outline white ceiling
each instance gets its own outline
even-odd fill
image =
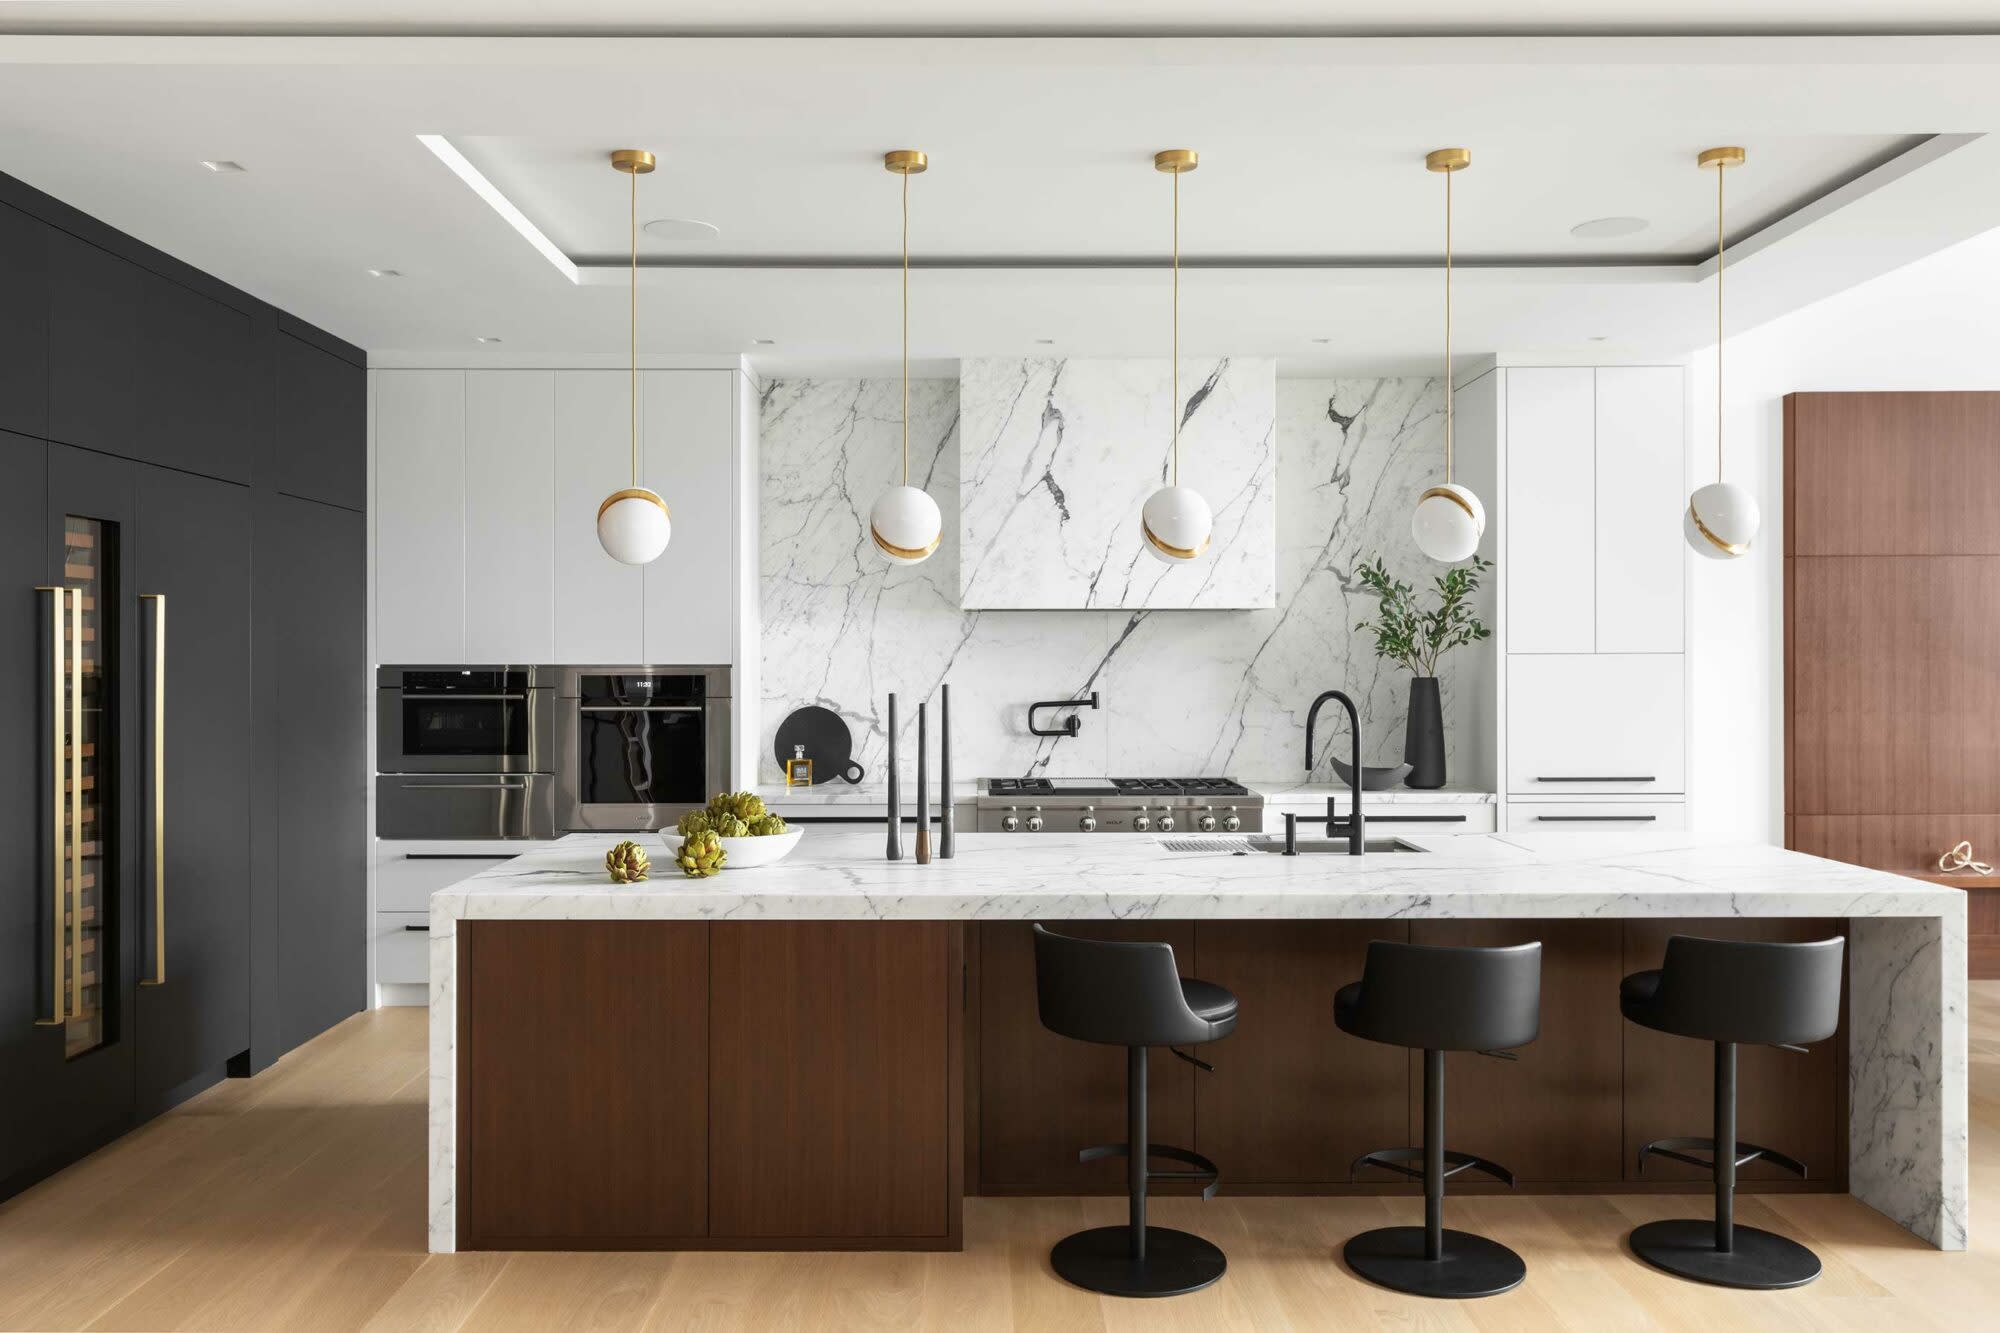
[[[916,275],[911,332],[921,361],[1010,353],[1158,354],[1166,333],[1166,274],[1123,266],[1165,256],[1170,185],[1149,168],[1154,148],[1196,146],[1204,166],[1183,182],[1185,343],[1189,351],[1273,355],[1292,373],[1427,369],[1438,355],[1441,181],[1420,168],[1424,149],[1467,143],[1475,167],[1458,178],[1459,348],[1530,355],[1680,356],[1712,340],[1712,287],[1706,280],[1714,181],[1690,164],[1699,147],[1742,142],[1751,164],[1730,176],[1733,327],[1748,326],[2000,223],[2000,101],[2000,39],[643,39],[0,37],[0,168],[400,364],[623,358],[625,181],[601,162],[611,147],[653,147],[663,170],[643,180],[640,217],[699,217],[723,229],[707,244],[642,243],[648,257],[688,266],[646,271],[641,344],[650,356],[747,354],[778,371],[889,366],[895,357],[897,181],[878,165],[884,148],[924,146],[935,165],[912,183],[914,245],[925,260],[1025,263],[1033,267],[928,269]],[[575,259],[600,262],[573,286],[416,141],[421,133],[445,134]],[[202,16],[371,12],[368,6],[0,3],[0,28],[28,10]],[[1613,213],[1648,217],[1648,230],[1616,241],[1576,241],[1572,224]],[[1862,5],[1732,6],[1734,12],[1863,13]],[[584,4],[565,16],[608,23],[638,7]],[[204,157],[243,162],[241,176],[202,171]],[[857,20],[900,12],[880,4],[842,10]],[[417,18],[464,6],[397,6]],[[724,6],[677,8],[690,24]],[[1303,10],[1249,4],[1249,18]]]
[[[213,0],[0,0],[0,31],[458,33],[741,32],[1064,33],[1180,32],[1409,33],[1995,32],[2000,24],[1990,0],[1918,0],[1894,5],[1875,0],[1514,0],[1502,7],[1491,0],[1350,0],[1336,6],[1321,0],[1237,0],[1224,8],[1205,0],[843,0],[837,8],[818,0],[563,0]]]

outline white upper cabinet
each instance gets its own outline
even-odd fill
[[[459,371],[384,370],[377,373],[375,384],[375,533],[376,650],[378,661],[395,664],[448,664],[465,661],[464,584],[465,527],[464,518],[465,376]]]
[[[554,374],[548,371],[474,371],[465,374],[464,520],[465,524],[465,660],[472,663],[531,664],[554,661],[553,598],[555,515],[552,492],[555,452]]]
[[[720,665],[732,661],[737,595],[738,549],[735,518],[746,502],[737,492],[735,463],[735,373],[727,370],[661,370],[641,372],[643,483],[661,495],[670,510],[672,538],[664,554],[644,570],[644,663],[654,665]]]
[[[644,665],[643,569],[617,562],[603,551],[596,537],[597,509],[610,494],[631,485],[632,440],[629,373],[625,371],[555,371],[554,568],[554,661],[574,665]]]
[[[1596,651],[1610,653],[1679,653],[1684,645],[1683,585],[1685,553],[1680,524],[1686,496],[1684,477],[1684,373],[1677,367],[1600,368],[1596,373],[1596,509]]]
[[[1586,653],[1594,651],[1598,575],[1591,555],[1596,525],[1596,421],[1594,371],[1587,367],[1507,370],[1506,425],[1507,452],[1506,575],[1507,650],[1511,653]]]

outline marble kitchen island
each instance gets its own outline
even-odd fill
[[[1226,836],[961,835],[954,861],[884,861],[881,829],[818,829],[782,864],[687,881],[659,849],[653,881],[612,887],[601,868],[612,835],[574,835],[438,892],[431,903],[430,1248],[957,1248],[963,1193],[1112,1193],[1117,1183],[1074,1164],[1075,1148],[1117,1138],[1119,1053],[1057,1041],[1035,1026],[1026,922],[1171,939],[1184,968],[1238,992],[1243,1018],[1203,1075],[1156,1052],[1156,1122],[1162,1142],[1196,1136],[1231,1188],[1264,1193],[1398,1192],[1402,1187],[1346,1181],[1353,1153],[1409,1139],[1409,1060],[1341,1037],[1331,1026],[1331,991],[1354,977],[1368,937],[1467,942],[1545,940],[1544,1033],[1516,1065],[1453,1056],[1455,1144],[1513,1165],[1527,1190],[1700,1190],[1671,1167],[1635,1176],[1633,1141],[1707,1131],[1707,1049],[1636,1030],[1617,1016],[1616,978],[1652,965],[1672,930],[1795,939],[1844,930],[1849,941],[1845,1034],[1809,1056],[1745,1049],[1742,1135],[1806,1159],[1820,1188],[1845,1189],[1941,1249],[1965,1247],[1967,1170],[1965,903],[1959,891],[1781,850],[1671,834],[1399,835],[1421,852],[1280,857]],[[1747,1169],[1744,1190],[1798,1188]]]

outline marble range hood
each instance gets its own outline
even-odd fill
[[[1183,359],[1180,481],[1203,494],[1216,516],[1211,547],[1203,558],[1183,564],[1164,564],[1145,551],[1138,520],[1144,499],[1167,480],[1171,451],[1171,363],[1165,359],[974,359],[962,361],[960,376],[960,595],[965,610],[1090,609],[1267,609],[1276,606],[1275,361],[1267,358]]]

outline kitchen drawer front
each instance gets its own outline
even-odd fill
[[[427,984],[429,980],[429,912],[385,912],[376,914],[376,963],[378,984]]]
[[[1491,802],[1440,802],[1435,804],[1411,802],[1388,802],[1372,799],[1373,793],[1363,793],[1363,812],[1368,829],[1415,834],[1490,833],[1496,831],[1496,805]],[[1303,803],[1290,801],[1268,804],[1263,813],[1264,832],[1283,832],[1285,812],[1299,815],[1302,829],[1314,836],[1325,815],[1325,801]],[[1347,796],[1338,797],[1338,813],[1344,819],[1350,806]]]
[[[1587,832],[1684,831],[1687,827],[1685,802],[1510,801],[1507,815],[1507,831],[1511,833],[1542,832]]]
[[[385,850],[378,853],[376,909],[381,913],[402,912],[427,913],[431,893],[513,858],[507,855],[413,855]]]
[[[1679,654],[1513,655],[1508,658],[1508,792],[1548,797],[1608,794],[1635,796],[1685,792],[1684,658]]]

